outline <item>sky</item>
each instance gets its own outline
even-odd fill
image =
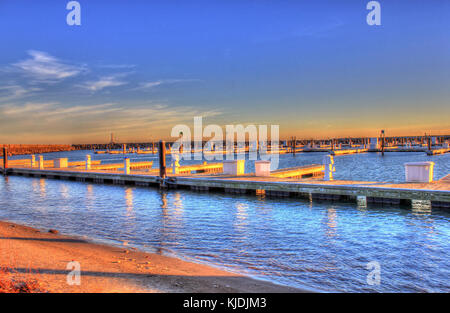
[[[69,26],[66,21],[68,0],[48,1],[0,0],[0,143],[107,143],[112,132],[118,141],[139,142],[170,138],[171,128],[178,124],[192,125],[194,116],[202,116],[204,125],[210,124],[279,125],[281,138],[326,138],[352,136],[376,136],[385,128],[387,136],[435,134],[450,134],[450,1],[381,0],[381,25],[369,26],[366,21],[368,0],[269,1],[261,0],[171,1],[121,1],[81,0],[81,25]]]

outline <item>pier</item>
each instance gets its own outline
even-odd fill
[[[426,153],[429,155],[436,155],[450,152],[449,144],[450,142],[450,135],[433,135],[417,136],[387,137],[381,135],[378,137],[336,138],[328,139],[297,139],[295,136],[288,140],[281,140],[278,145],[271,146],[268,142],[263,144],[267,149],[266,153],[290,154],[295,155],[298,153],[313,153],[317,152],[328,153],[335,155],[342,155],[364,153],[416,152]],[[154,142],[130,143],[111,143],[105,144],[94,144],[74,145],[70,148],[77,150],[94,150],[94,154],[143,154],[158,155],[158,144]],[[242,147],[234,146],[230,152],[224,149],[216,150],[218,146],[226,147],[226,141],[220,141],[212,143],[207,141],[203,141],[200,143],[191,142],[190,153],[218,154],[241,153],[248,153],[257,150],[262,143],[250,142],[248,141],[244,142]],[[166,142],[165,147],[169,155],[174,142]],[[211,143],[213,147],[211,150]]]
[[[36,154],[54,152],[58,152],[71,151],[77,149],[71,145],[54,145],[56,144],[48,145],[41,145],[19,144],[0,144],[0,155],[3,155],[3,147],[7,148],[9,155],[17,155]]]
[[[257,176],[253,173],[240,175],[229,175],[221,173],[223,169],[223,163],[206,163],[181,167],[177,174],[172,173],[172,168],[168,167],[164,176],[158,175],[159,169],[149,169],[150,162],[129,163],[129,171],[118,171],[125,164],[105,165],[102,169],[101,165],[94,166],[89,170],[77,165],[65,168],[55,168],[51,167],[42,169],[30,167],[31,161],[18,165],[10,164],[9,168],[1,170],[3,174],[92,182],[142,186],[146,187],[153,186],[159,188],[181,188],[199,191],[216,191],[229,193],[301,198],[313,201],[330,201],[363,203],[367,204],[374,203],[385,205],[410,205],[415,200],[428,200],[433,208],[450,208],[450,180],[447,176],[440,180],[427,183],[389,183],[365,181],[347,181],[343,180],[325,181],[320,178],[324,169],[323,165],[314,165],[285,169],[281,169],[271,172],[270,176]]]

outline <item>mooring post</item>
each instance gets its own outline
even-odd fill
[[[7,147],[4,146],[3,149],[3,167],[4,169],[3,174],[5,175],[7,174],[8,162],[8,151]]]
[[[87,154],[89,155],[86,155],[86,170],[91,170],[91,155]]]
[[[296,151],[296,137],[294,137],[293,140],[293,154],[295,157]]]
[[[32,156],[31,154],[31,168],[34,168],[36,165],[36,161],[34,153]]]
[[[39,169],[42,170],[44,169],[44,159],[42,155],[40,155],[39,158]]]
[[[130,173],[130,158],[126,157],[125,159],[124,157],[124,174],[129,175]]]
[[[330,155],[326,155],[323,157],[324,171],[324,179],[325,181],[329,181],[333,180],[333,172],[335,171],[334,166],[334,161],[333,156],[329,154]]]
[[[165,141],[160,140],[159,143],[159,150],[158,148],[159,154],[159,164],[160,174],[160,178],[165,178],[166,176],[166,150]]]
[[[429,151],[433,150],[430,148],[432,148],[431,141],[431,137],[427,137],[427,143],[428,151]]]

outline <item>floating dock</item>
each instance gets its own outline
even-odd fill
[[[108,170],[69,168],[61,169],[51,168],[40,170],[35,168],[19,167],[10,168],[6,170],[8,175],[14,175],[83,181],[99,183],[109,183],[125,185],[150,186],[169,188],[185,188],[200,191],[218,191],[230,193],[260,195],[282,197],[297,197],[307,199],[311,201],[323,200],[330,201],[366,203],[375,203],[383,205],[395,205],[410,204],[415,200],[429,200],[433,208],[439,208],[450,209],[450,179],[446,178],[430,183],[401,183],[397,184],[374,182],[348,181],[339,180],[333,181],[324,181],[313,176],[318,173],[320,165],[310,167],[312,174],[310,179],[298,179],[285,177],[293,174],[297,177],[306,173],[305,169],[287,170],[282,174],[283,170],[275,171],[270,177],[258,177],[253,174],[246,174],[238,176],[211,173],[189,174],[169,174],[165,179],[146,171],[132,170],[129,175],[113,170]],[[186,167],[185,173],[200,170],[203,164]],[[214,168],[218,168],[217,164],[208,164]]]
[[[441,154],[448,153],[450,152],[450,148],[441,148],[443,149],[439,149],[427,150],[427,155],[436,155]]]

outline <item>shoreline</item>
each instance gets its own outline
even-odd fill
[[[6,268],[10,269],[15,280],[36,280],[43,291],[54,293],[71,293],[98,292],[103,293],[120,292],[215,293],[286,293],[309,292],[308,290],[279,285],[269,282],[230,272],[207,265],[192,262],[169,256],[141,251],[137,249],[125,246],[121,247],[100,243],[61,234],[54,234],[47,231],[6,221],[0,221],[0,268]],[[80,286],[67,284],[68,262],[79,261],[81,273],[81,282]]]

